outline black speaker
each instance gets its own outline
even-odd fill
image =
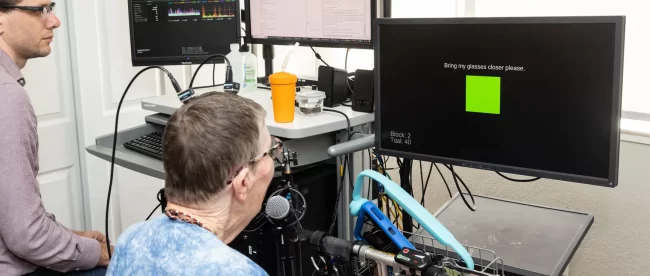
[[[360,69],[355,71],[354,92],[352,95],[352,110],[360,112],[372,113],[374,110],[374,70],[362,70]]]
[[[323,104],[327,107],[335,107],[340,105],[348,99],[348,92],[347,73],[345,70],[321,65],[318,72],[318,90],[325,92],[326,98]]]

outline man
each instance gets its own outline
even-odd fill
[[[47,0],[0,0],[0,211],[0,275],[62,275],[57,272],[74,272],[68,275],[97,275],[97,271],[105,273],[109,261],[104,236],[98,232],[73,232],[56,221],[54,215],[46,213],[40,196],[39,185],[36,178],[39,169],[38,150],[37,120],[29,98],[24,88],[25,80],[20,71],[29,59],[48,56],[51,51],[50,45],[54,36],[54,30],[60,26],[60,21],[52,11],[54,4]],[[85,274],[81,271],[98,268]]]

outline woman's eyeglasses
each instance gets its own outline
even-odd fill
[[[0,5],[0,9],[16,9],[30,11],[36,12],[40,12],[43,19],[48,19],[55,7],[56,3],[50,3],[49,5],[43,6],[29,6],[7,5]]]
[[[250,160],[248,164],[252,164],[267,156],[271,157],[274,161],[278,160],[282,158],[282,150],[283,142],[278,139],[274,137],[271,137],[272,141],[272,145],[270,149],[259,156],[251,160]]]
[[[282,149],[283,144],[282,141],[275,137],[271,137],[272,145],[270,149],[259,156],[252,159],[245,165],[238,169],[233,175],[225,184],[231,184],[235,176],[245,167],[253,164],[257,162],[263,158],[268,156],[271,157],[274,162],[281,160],[283,152]]]

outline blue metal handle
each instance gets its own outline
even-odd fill
[[[367,170],[360,173],[357,177],[353,193],[353,199],[350,205],[350,212],[352,216],[358,216],[369,199],[362,198],[363,178],[368,177],[382,184],[386,193],[392,199],[405,211],[413,218],[430,234],[441,244],[452,248],[467,265],[467,268],[474,269],[474,262],[471,255],[467,251],[443,225],[409,194],[398,185],[384,176],[372,170]],[[357,228],[360,219],[363,224],[363,217],[359,217],[357,221]]]
[[[403,248],[416,249],[408,240],[392,223],[385,215],[382,211],[378,209],[376,205],[372,202],[369,201],[364,204],[358,214],[358,217],[354,233],[356,240],[363,240],[363,237],[361,235],[361,231],[363,227],[364,221],[363,217],[367,216],[376,223],[376,224],[393,242],[399,250],[405,249]]]

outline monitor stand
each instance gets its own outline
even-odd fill
[[[265,44],[263,46],[263,57],[265,64],[265,73],[266,77],[269,77],[272,73],[273,75],[273,68],[274,50],[273,45],[269,45]]]
[[[411,183],[412,174],[412,170],[413,160],[404,158],[403,163],[402,169],[401,167],[399,171],[400,179],[400,186],[407,192],[411,194],[413,193],[412,182]],[[413,220],[409,214],[404,211],[402,215],[402,220],[403,230],[409,233],[413,233]]]

